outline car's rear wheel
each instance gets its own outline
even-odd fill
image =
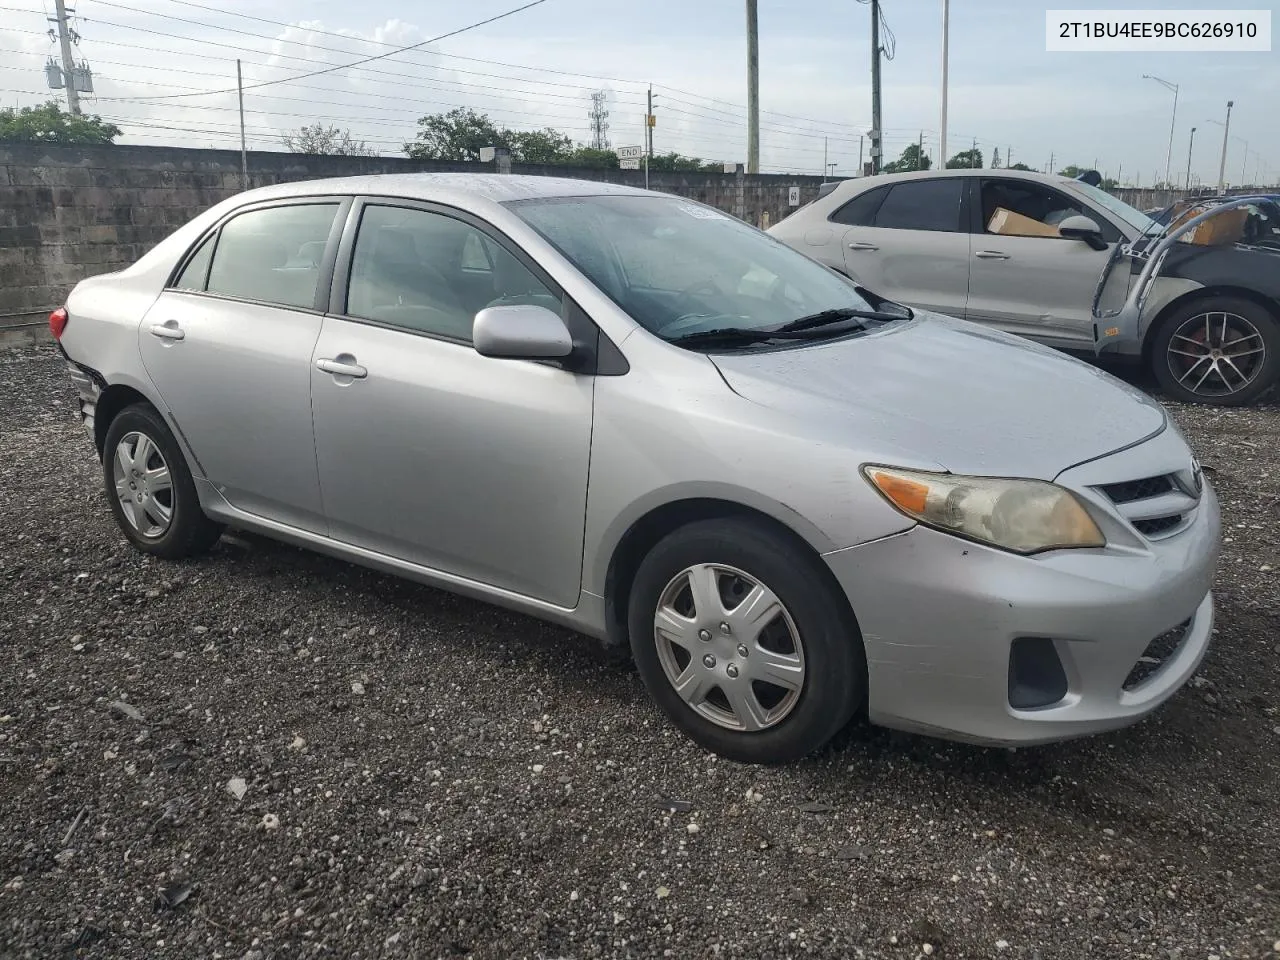
[[[1184,402],[1232,406],[1250,403],[1270,387],[1280,374],[1280,324],[1272,313],[1254,302],[1236,297],[1213,297],[1194,301],[1178,308],[1163,321],[1153,341],[1151,355],[1153,371],[1161,387],[1170,397]]]
[[[203,553],[217,541],[222,529],[202,512],[187,463],[167,425],[151,406],[139,403],[122,409],[108,426],[103,449],[104,480],[113,515],[127,538],[140,551],[167,559],[178,559]]]
[[[822,747],[851,717],[865,697],[866,671],[861,638],[855,621],[828,572],[810,552],[765,524],[739,519],[716,519],[689,524],[662,539],[641,562],[630,594],[628,624],[633,655],[648,691],[671,720],[695,742],[727,758],[751,763],[779,763],[797,759]]]

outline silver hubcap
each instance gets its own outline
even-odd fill
[[[1180,325],[1171,338],[1168,350],[1169,367],[1178,383],[1198,395],[1210,397],[1228,396],[1252,383],[1262,370],[1266,359],[1266,346],[1260,331],[1246,318],[1227,312],[1206,312],[1190,318]]]
[[[113,474],[116,494],[127,522],[141,535],[148,538],[160,538],[168,530],[173,516],[174,494],[170,470],[158,447],[149,437],[139,432],[130,432],[123,437],[116,447],[113,462]]]
[[[659,660],[667,678],[681,698],[700,715],[724,728],[756,732],[776,725],[793,711],[804,686],[805,666],[801,637],[788,611],[769,588],[741,570],[719,564],[701,564],[687,568],[672,578],[660,595],[654,621],[654,634]]]

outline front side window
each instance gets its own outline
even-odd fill
[[[562,302],[519,260],[479,229],[453,216],[410,208],[370,204],[363,211],[353,254],[346,309],[347,315],[469,343],[475,314],[489,306],[523,304],[541,305],[559,314]]]
[[[881,228],[944,232],[961,232],[960,208],[963,190],[963,180],[959,178],[943,178],[931,180],[915,180],[894,184],[876,213],[875,226]]]
[[[668,339],[708,330],[756,330],[777,326],[825,310],[847,308],[864,311],[873,309],[852,282],[765,234],[723,213],[673,197],[607,195],[516,201],[507,205],[560,251],[573,265],[646,329]]]
[[[208,293],[298,308],[312,308],[315,303],[322,256],[339,203],[316,203],[265,207],[238,215],[223,225],[218,236],[207,283]]]
[[[1116,239],[1112,225],[1107,221],[1090,213],[1082,203],[1053,188],[1032,181],[995,179],[982,181],[981,200],[984,233],[995,235],[1030,237],[1059,238],[1058,225],[1070,216],[1084,215],[1098,223],[1108,241]]]

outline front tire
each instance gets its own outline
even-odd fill
[[[149,405],[141,403],[124,408],[112,421],[106,433],[103,450],[104,484],[114,517],[128,540],[141,552],[172,560],[195,556],[207,551],[219,538],[222,527],[209,519],[202,511],[191,474],[178,444],[160,415]]]
[[[823,747],[848,721],[865,700],[866,671],[862,640],[853,617],[827,570],[808,550],[765,524],[743,519],[717,519],[695,522],[668,535],[642,560],[629,596],[628,625],[634,659],[648,691],[672,722],[698,744],[724,757],[741,762],[773,764],[794,761]]]
[[[1163,391],[1171,398],[1186,403],[1237,406],[1252,403],[1280,377],[1280,323],[1271,312],[1250,300],[1226,296],[1197,299],[1174,310],[1161,324],[1152,343],[1151,358],[1153,372]]]

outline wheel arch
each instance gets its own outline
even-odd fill
[[[700,520],[738,518],[760,524],[787,539],[812,557],[841,605],[847,612],[856,628],[857,619],[847,596],[835,576],[821,558],[821,552],[812,541],[790,525],[764,510],[736,501],[716,496],[691,496],[665,502],[649,509],[629,525],[611,551],[603,581],[605,640],[607,646],[626,648],[628,644],[627,611],[632,586],[641,561],[659,541],[681,527]]]
[[[139,390],[125,383],[110,384],[101,392],[95,404],[93,425],[95,446],[100,458],[104,455],[105,440],[112,421],[125,408],[136,403],[145,403],[155,408],[155,404]]]
[[[1233,297],[1247,300],[1267,311],[1276,322],[1280,324],[1280,302],[1255,290],[1245,287],[1228,284],[1218,284],[1210,286],[1198,287],[1176,296],[1163,306],[1148,326],[1142,342],[1142,361],[1144,368],[1149,368],[1151,363],[1151,352],[1159,330],[1178,309],[1201,300],[1206,300],[1222,297]]]

